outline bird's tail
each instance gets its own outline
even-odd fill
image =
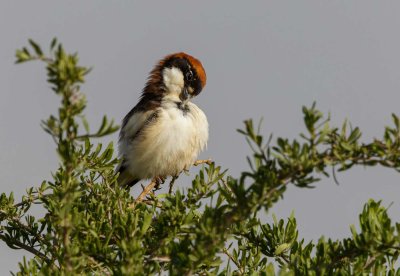
[[[141,180],[139,179],[138,179],[131,175],[128,170],[126,166],[125,167],[123,163],[117,168],[117,172],[119,173],[118,179],[117,180],[120,186],[125,188],[128,189],[130,188],[138,182]]]

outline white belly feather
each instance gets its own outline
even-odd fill
[[[177,175],[179,172],[193,164],[201,150],[205,148],[208,138],[208,123],[205,114],[193,103],[188,102],[189,111],[185,113],[181,110],[177,108],[175,103],[163,103],[157,114],[157,119],[144,128],[138,137],[126,145],[125,157],[129,166],[128,171],[136,178],[142,179],[151,178],[155,176],[164,176]]]

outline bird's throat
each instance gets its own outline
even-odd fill
[[[185,116],[190,110],[188,104],[187,106],[187,101],[183,102],[176,102],[177,108],[182,111]]]

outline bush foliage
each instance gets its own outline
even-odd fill
[[[12,249],[24,249],[35,256],[19,263],[19,274],[69,275],[74,274],[107,275],[150,275],[164,273],[175,275],[321,275],[328,274],[349,275],[366,273],[400,275],[397,262],[400,251],[400,224],[391,222],[386,210],[379,201],[369,200],[359,217],[359,231],[351,225],[352,236],[342,240],[320,239],[316,242],[306,242],[300,238],[294,216],[284,220],[273,217],[273,223],[265,223],[259,219],[261,213],[268,212],[277,201],[282,199],[288,185],[306,188],[313,187],[321,177],[329,177],[332,172],[350,170],[354,165],[371,166],[380,165],[400,171],[400,125],[398,117],[393,114],[393,127],[386,127],[382,139],[366,143],[360,141],[361,133],[358,128],[353,128],[346,122],[340,127],[332,127],[329,120],[313,105],[303,111],[306,132],[293,141],[283,138],[265,140],[251,120],[245,121],[245,128],[239,131],[251,146],[252,154],[248,159],[251,168],[237,179],[230,176],[219,166],[213,163],[204,166],[194,178],[189,188],[178,187],[169,194],[152,193],[143,201],[137,201],[134,196],[117,185],[115,171],[117,165],[112,142],[106,146],[95,142],[95,138],[102,137],[117,131],[118,127],[104,115],[98,131],[91,132],[83,113],[87,103],[80,87],[90,69],[78,65],[78,54],[68,54],[55,38],[51,43],[49,55],[45,55],[38,44],[31,40],[28,47],[16,51],[17,63],[38,60],[44,63],[51,88],[62,101],[57,113],[42,122],[43,129],[50,134],[56,145],[61,164],[50,181],[45,181],[38,187],[29,188],[21,200],[15,201],[13,194],[0,196],[0,238]],[[35,217],[29,213],[33,203],[44,208],[43,216]]]

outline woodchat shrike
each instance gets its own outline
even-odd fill
[[[206,83],[206,74],[201,62],[197,59],[185,53],[175,53],[167,56],[156,64],[155,68],[151,71],[147,82],[143,90],[139,101],[133,109],[123,118],[119,141],[119,153],[122,160],[120,167],[118,180],[119,184],[125,187],[131,187],[142,179],[156,178],[164,179],[169,176],[177,176],[181,171],[190,167],[196,159],[198,155],[206,146],[208,138],[208,122],[206,116],[200,108],[190,101],[194,97],[200,94]]]

